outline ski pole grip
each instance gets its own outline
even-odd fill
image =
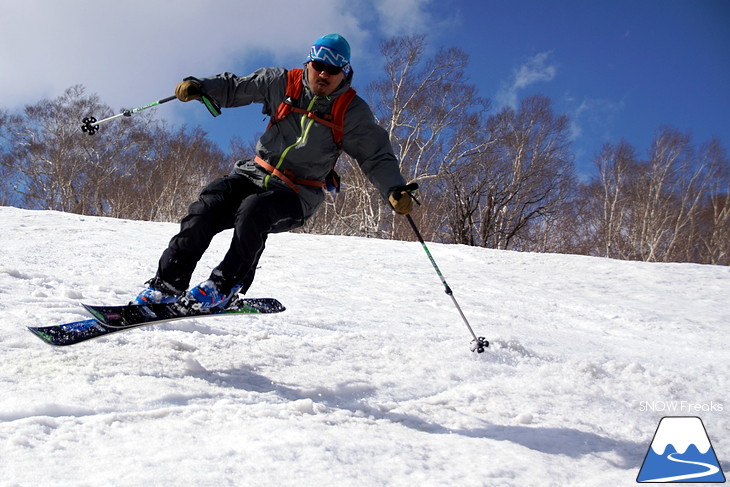
[[[395,188],[392,192],[393,195],[396,200],[399,200],[401,196],[401,192],[403,191],[410,192],[408,193],[413,192],[417,190],[418,188],[418,183],[413,182],[409,184]]]
[[[419,187],[418,183],[414,182],[412,182],[398,189],[403,190],[409,192],[413,192],[417,190]]]

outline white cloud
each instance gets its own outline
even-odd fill
[[[608,140],[612,138],[612,130],[617,119],[626,105],[623,101],[614,101],[607,99],[585,97],[576,105],[577,101],[573,99],[566,99],[566,103],[573,106],[569,113],[570,121],[570,133],[571,139],[575,141],[585,135],[594,138]]]
[[[626,106],[624,101],[614,101],[609,99],[584,97],[580,99],[571,96],[567,96],[562,100],[570,121],[569,135],[573,143],[573,152],[576,158],[576,164],[581,178],[587,181],[594,172],[593,161],[595,155],[603,142],[615,140],[615,130],[619,119]]]
[[[203,76],[223,71],[231,71],[241,74],[259,66],[251,63],[289,66],[304,61],[313,40],[326,33],[339,32],[352,44],[354,64],[366,57],[377,36],[412,27],[413,22],[423,22],[423,17],[409,15],[409,9],[400,4],[410,5],[417,14],[426,2],[419,0],[378,1],[374,24],[383,26],[381,31],[373,31],[362,24],[357,8],[373,10],[373,5],[350,6],[342,0],[309,0],[305,3],[286,0],[269,0],[255,3],[236,0],[180,0],[173,2],[158,0],[126,0],[122,2],[75,0],[24,0],[5,3],[0,18],[0,70],[3,74],[3,87],[0,108],[15,110],[46,97],[54,98],[72,85],[82,84],[115,109],[142,105],[171,94],[177,81],[188,75]]]
[[[380,17],[380,27],[384,35],[391,36],[418,33],[423,33],[431,23],[430,15],[427,11],[427,8],[431,2],[430,0],[374,0],[374,6]]]
[[[546,51],[535,55],[531,57],[523,64],[516,69],[510,79],[504,83],[495,98],[499,107],[507,106],[517,108],[519,92],[532,85],[541,82],[548,82],[553,80],[557,74],[558,66],[550,61],[552,55],[552,51]]]

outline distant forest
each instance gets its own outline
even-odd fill
[[[391,38],[379,47],[388,61],[381,76],[359,93],[370,102],[379,124],[388,131],[405,177],[420,184],[417,196],[421,204],[412,214],[426,239],[433,241],[518,251],[567,253],[656,262],[687,262],[730,265],[730,164],[726,151],[716,139],[697,143],[690,136],[671,127],[658,127],[652,145],[641,152],[622,140],[606,143],[594,157],[595,173],[588,182],[576,177],[567,116],[554,112],[550,98],[538,94],[522,100],[517,108],[506,107],[492,114],[489,100],[479,97],[477,87],[468,82],[464,70],[469,59],[461,49],[447,48],[426,59],[426,39],[420,36]],[[114,111],[82,86],[72,86],[56,99],[38,101],[16,115],[0,108],[0,204],[33,209],[50,209],[82,214],[157,221],[178,221],[206,183],[229,172],[234,161],[252,156],[253,142],[233,139],[226,154],[200,128],[170,128],[148,111],[107,124],[92,138],[81,131],[80,120],[91,113],[111,117]],[[404,219],[393,214],[350,158],[342,155],[337,168],[343,183],[343,192],[328,199],[318,213],[300,232],[410,240],[414,238]]]

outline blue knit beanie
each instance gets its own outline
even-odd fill
[[[328,34],[317,39],[312,46],[307,61],[319,61],[342,68],[346,77],[350,74],[351,70],[350,63],[350,47],[345,38],[338,34]]]

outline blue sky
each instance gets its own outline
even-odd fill
[[[378,41],[396,34],[427,33],[433,53],[440,47],[459,47],[470,55],[468,74],[482,96],[492,100],[493,111],[537,92],[552,98],[555,111],[570,116],[576,162],[582,175],[590,173],[592,158],[604,142],[629,141],[643,156],[658,128],[666,124],[691,133],[696,144],[718,136],[726,149],[730,149],[730,0],[484,0],[440,2],[429,0],[310,0],[306,2],[219,0],[129,0],[125,2],[27,0],[6,5],[0,21],[0,71],[5,73],[0,108],[15,110],[46,97],[56,97],[73,84],[82,84],[115,109],[141,106],[170,94],[180,79],[189,75],[203,76],[229,70],[242,76],[262,65],[299,66],[313,40],[323,33],[340,32],[351,41],[357,88],[381,74],[383,62],[377,51]],[[259,106],[225,110],[223,116],[213,120],[200,105],[170,103],[155,109],[157,115],[173,124],[201,125],[224,149],[233,134],[249,141],[265,124]]]
[[[658,128],[665,124],[693,133],[695,143],[701,143],[716,135],[730,149],[730,1],[681,0],[543,1],[512,0],[508,1],[456,2],[457,20],[463,26],[442,37],[470,53],[472,79],[497,106],[534,93],[543,93],[553,100],[556,111],[570,115],[573,126],[575,151],[579,167],[585,168],[604,141],[626,140],[645,155]]]

